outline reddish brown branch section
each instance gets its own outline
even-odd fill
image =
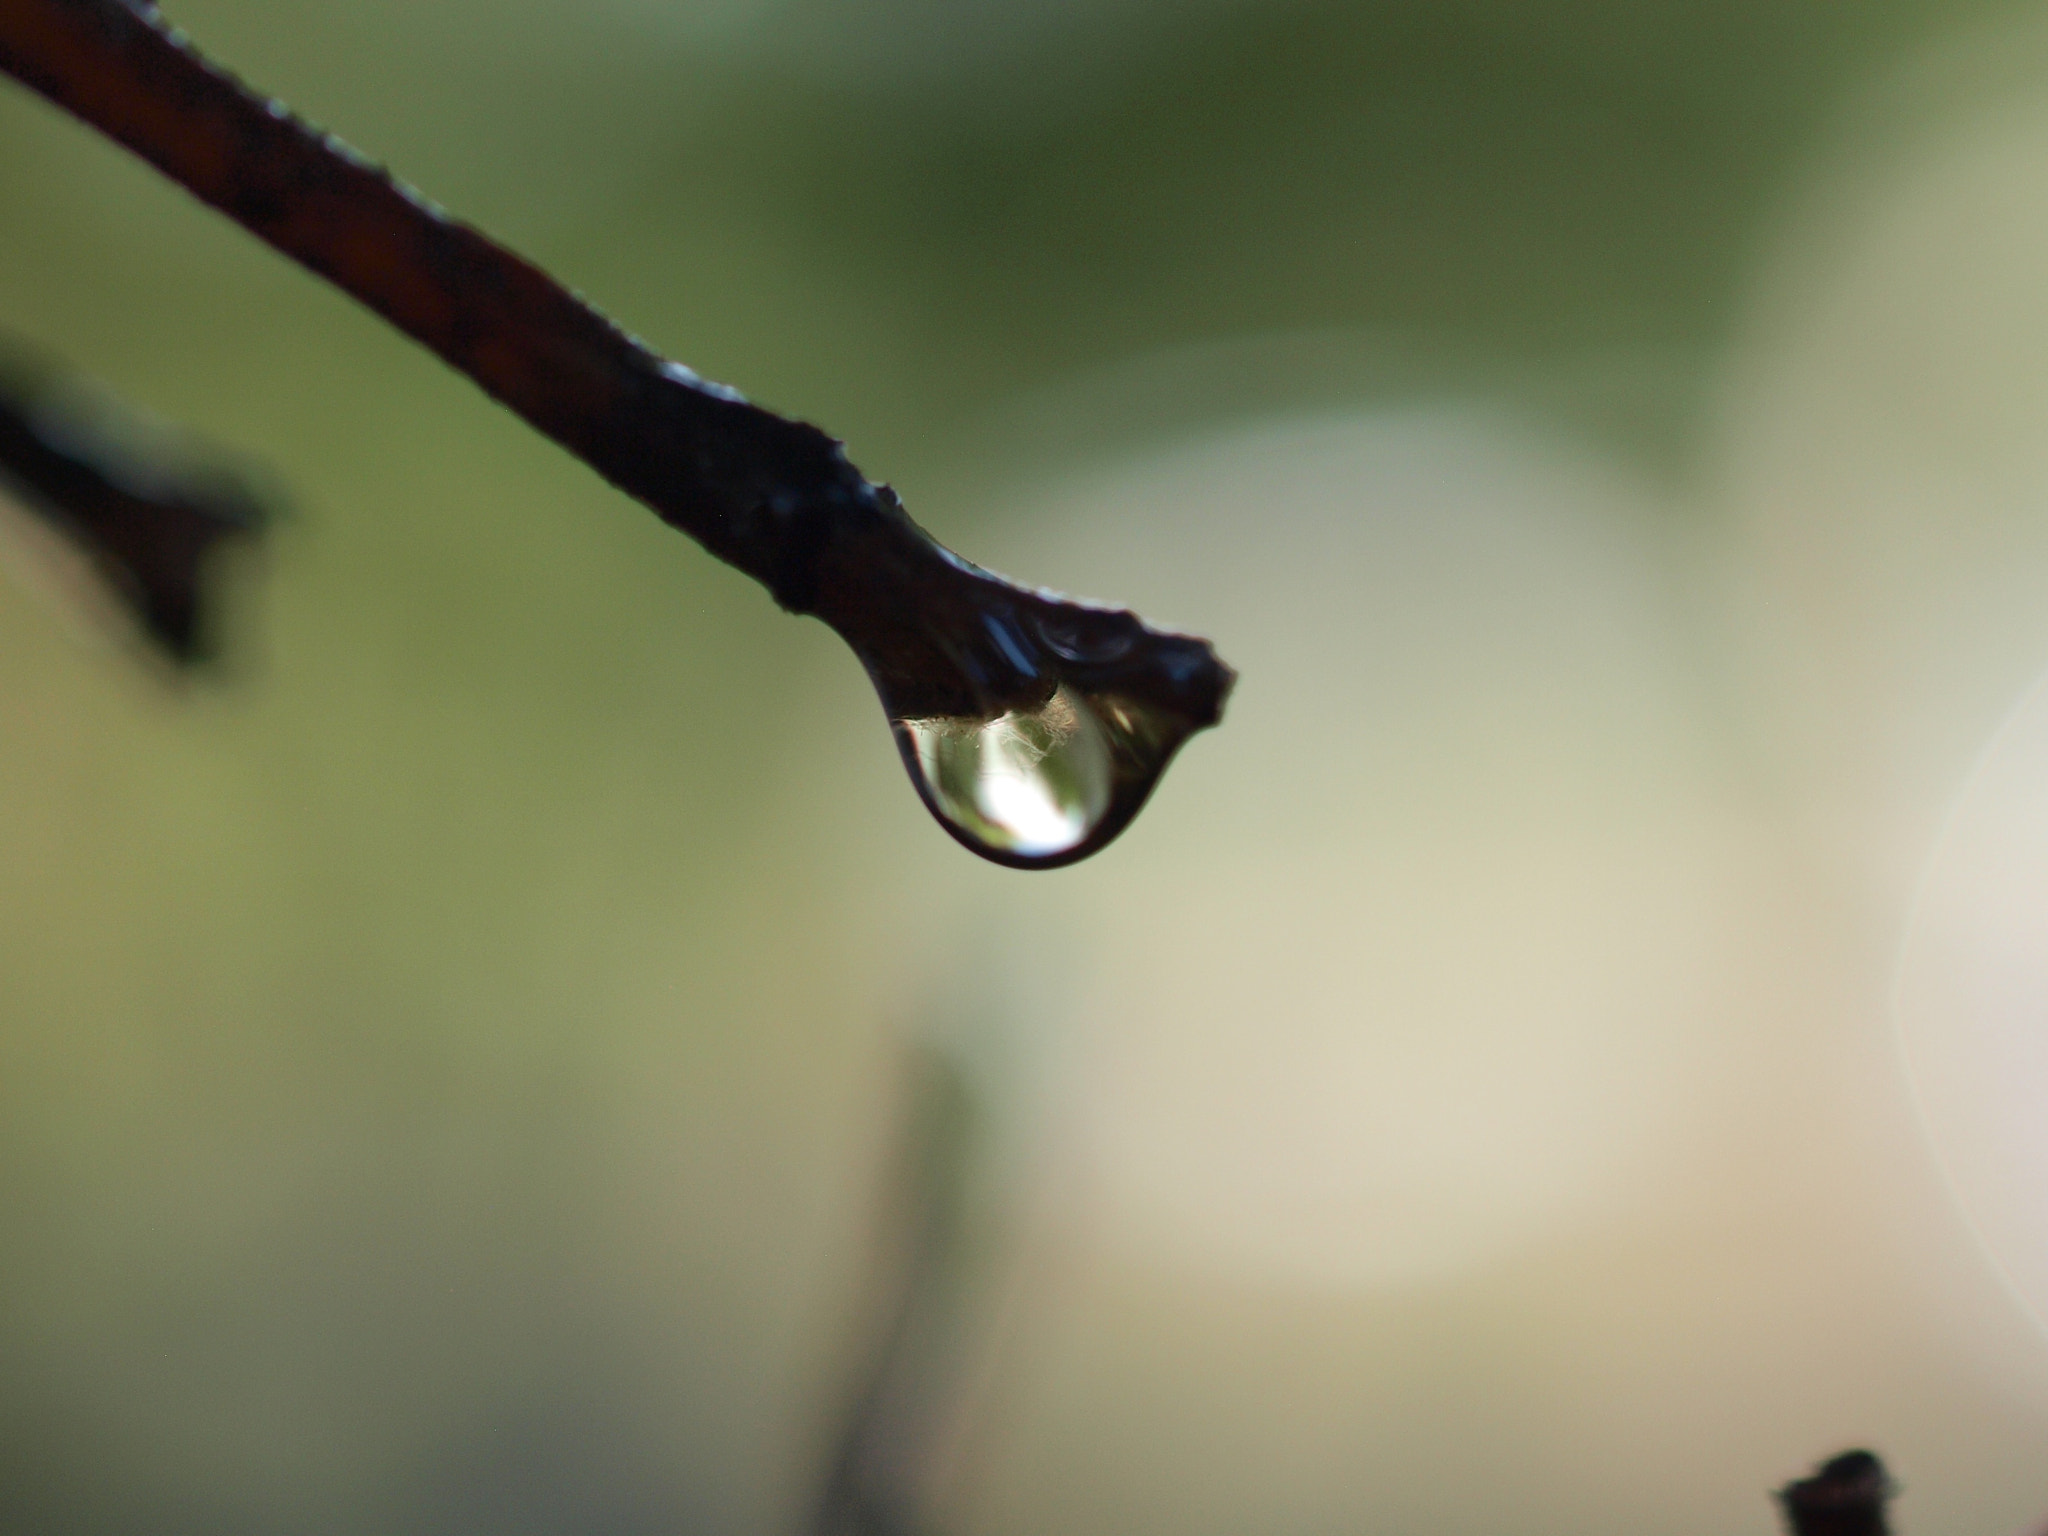
[[[474,231],[441,216],[388,177],[210,64],[153,12],[115,3],[81,4],[74,0],[7,0],[0,54],[10,72],[119,142],[286,254],[336,283],[459,368],[551,435],[588,436],[590,414],[603,408],[611,385],[636,349],[633,344],[529,264]]]

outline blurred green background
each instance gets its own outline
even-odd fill
[[[171,15],[216,57],[548,268],[668,355],[830,430],[966,556],[1201,629],[1245,674],[1229,725],[1192,746],[1143,822],[1093,866],[1030,877],[975,865],[917,807],[853,660],[345,301],[19,89],[0,91],[0,325],[269,469],[294,511],[236,593],[226,676],[170,688],[74,614],[17,548],[0,599],[0,1525],[44,1532],[767,1532],[803,1529],[873,1330],[875,1243],[914,1040],[966,1062],[988,1122],[977,1267],[913,1450],[933,1528],[984,1533],[1768,1531],[1766,1490],[1846,1445],[1870,1442],[1901,1471],[1917,1536],[2008,1532],[2048,1516],[2048,1351],[1954,1212],[1891,1054],[1886,979],[1919,864],[1952,788],[2048,646],[2048,13],[2007,0],[1382,0],[436,0],[184,0]]]

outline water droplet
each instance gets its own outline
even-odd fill
[[[1141,809],[1168,763],[1197,725],[1176,713],[1112,694],[1085,692],[1071,683],[1060,686],[1041,706],[1015,709],[989,717],[896,717],[891,721],[907,768],[925,804],[958,841],[992,861],[1019,868],[1053,868],[1086,858],[1114,839]]]
[[[869,672],[911,778],[926,806],[956,840],[986,859],[1015,868],[1055,868],[1089,857],[1115,839],[1144,806],[1169,762],[1192,734],[1217,723],[1235,676],[1203,640],[1149,629],[1133,614],[1016,588],[930,544],[942,579],[903,602],[864,588],[857,604],[824,615],[848,637]]]
[[[932,810],[976,850],[1037,862],[1071,852],[1087,840],[1111,806],[1114,777],[1111,743],[1102,724],[1084,700],[1063,686],[1037,709],[1011,710],[991,719],[939,717],[896,722],[906,761]]]

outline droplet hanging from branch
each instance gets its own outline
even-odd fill
[[[1017,585],[954,556],[913,523],[890,488],[866,480],[825,432],[774,414],[654,353],[537,268],[441,210],[354,152],[212,64],[143,0],[8,0],[0,9],[0,68],[130,149],[204,201],[365,304],[711,552],[761,581],[786,610],[819,616],[848,642],[869,672],[921,796],[950,833],[983,856],[1020,868],[1066,865],[1101,848],[1129,824],[1186,738],[1217,721],[1234,676],[1203,640],[1153,631],[1132,614]]]

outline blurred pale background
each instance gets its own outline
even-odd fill
[[[1075,871],[1021,876],[973,862],[916,805],[853,661],[361,313],[18,90],[0,91],[0,324],[271,468],[296,510],[236,608],[243,640],[221,685],[168,691],[53,598],[18,551],[0,596],[0,1526],[84,1533],[790,1532],[803,1527],[858,1371],[911,1042],[963,1062],[984,1112],[975,1279],[933,1394],[932,1524],[990,1536],[1768,1532],[1768,1488],[1849,1444],[1875,1446],[1903,1477],[1910,1536],[2013,1536],[2048,1516],[2048,1154],[2029,1117],[2048,1102],[2044,729],[2018,715],[1954,820],[1911,943],[1913,897],[1972,764],[2048,662],[2048,9],[1978,0],[1378,0],[507,0],[185,0],[172,14],[219,57],[545,264],[669,354],[829,429],[970,558],[1211,634],[1244,676],[1224,730],[1196,742],[1126,840]]]

